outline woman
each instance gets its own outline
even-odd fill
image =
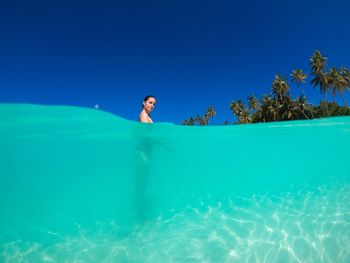
[[[137,151],[135,169],[135,211],[137,216],[139,220],[144,220],[147,214],[149,207],[149,201],[146,194],[146,189],[147,191],[149,177],[151,176],[151,163],[153,144],[152,140],[149,136],[151,126],[144,127],[144,129],[140,129],[141,133],[137,146]],[[153,122],[150,116],[151,111],[153,110],[156,103],[156,98],[153,96],[146,96],[143,101],[142,110],[139,116],[139,121],[145,123],[153,123]]]
[[[139,116],[139,121],[145,123],[153,123],[153,122],[150,116],[151,111],[153,110],[156,103],[156,99],[154,96],[148,95],[150,96],[146,96],[143,101],[142,110]]]

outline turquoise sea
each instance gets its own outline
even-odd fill
[[[169,123],[143,124],[123,119],[103,111],[76,107],[15,104],[0,104],[0,262],[231,262],[338,262],[350,263],[350,117],[245,125],[193,127],[176,125]]]

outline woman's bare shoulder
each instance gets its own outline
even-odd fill
[[[150,123],[150,118],[146,112],[142,111],[139,115],[139,121],[142,122]]]

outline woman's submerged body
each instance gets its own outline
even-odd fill
[[[153,110],[156,103],[156,98],[152,96],[146,96],[143,102],[142,110],[140,114],[139,115],[139,121],[145,123],[153,123],[153,121],[150,116],[151,111]]]
[[[139,220],[144,220],[147,216],[147,212],[149,208],[149,201],[147,197],[146,192],[148,185],[149,178],[151,175],[152,162],[151,162],[153,146],[153,141],[148,135],[149,129],[141,129],[141,131],[147,132],[140,136],[137,147],[136,163],[135,168],[135,211],[137,216]],[[146,96],[143,101],[142,110],[139,115],[139,121],[145,123],[154,123],[150,116],[151,111],[153,110],[156,103],[156,100],[154,96]]]

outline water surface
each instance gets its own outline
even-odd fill
[[[75,107],[10,104],[0,104],[0,262],[350,262],[350,167],[348,157],[350,142],[350,117],[303,121],[209,127],[190,127],[164,123],[149,125],[126,120],[102,111]]]

